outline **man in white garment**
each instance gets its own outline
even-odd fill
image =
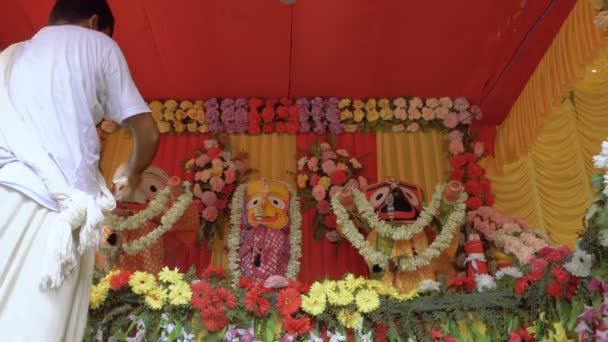
[[[17,114],[29,136],[10,136],[12,127],[4,127],[4,134],[0,136],[0,337],[1,341],[80,342],[84,334],[92,276],[94,248],[86,248],[79,226],[92,222],[93,237],[101,227],[100,213],[96,221],[88,218],[90,212],[112,209],[114,200],[103,182],[98,167],[100,146],[95,127],[105,116],[132,129],[134,145],[131,157],[120,175],[131,189],[136,188],[142,173],[151,163],[158,145],[159,134],[148,108],[134,84],[124,57],[118,46],[111,38],[114,28],[114,19],[106,0],[58,0],[51,13],[49,25],[15,48],[10,65],[0,76],[10,101],[0,101],[0,120],[5,121],[9,112]],[[68,226],[67,241],[55,238],[59,231],[55,228],[59,215],[72,215],[68,211],[80,204],[73,197],[71,202],[51,191],[52,183],[44,174],[53,171],[37,167],[31,156],[16,151],[10,141],[28,138],[29,148],[38,148],[54,165],[64,187],[91,200],[89,205],[81,205],[76,218],[64,219],[79,224]],[[65,247],[67,257],[58,258],[51,250],[61,249]],[[48,276],[50,267],[62,270]],[[99,204],[105,194],[106,205]],[[51,246],[59,241],[63,246]]]

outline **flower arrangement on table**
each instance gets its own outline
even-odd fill
[[[299,118],[299,109],[294,104],[293,100],[287,98],[262,100],[257,98],[253,98],[249,100],[248,124],[248,133],[255,135],[263,133],[267,134],[272,133],[285,133],[294,134],[298,132],[300,127]]]
[[[206,133],[210,130],[206,120],[204,104],[203,101],[192,102],[187,100],[180,103],[174,100],[168,100],[163,102],[159,101],[153,101],[149,103],[150,110],[160,132],[161,133],[174,133],[178,134],[187,133]]]
[[[247,155],[234,156],[225,149],[225,145],[214,139],[206,139],[204,143],[204,149],[195,151],[196,157],[188,160],[185,165],[186,170],[194,174],[193,192],[203,220],[199,234],[199,242],[204,237],[209,238],[215,232],[219,232],[217,224],[218,219],[227,219],[230,213],[229,205],[236,187],[244,181],[249,172],[243,160]]]
[[[341,239],[336,230],[337,226],[335,214],[331,212],[330,201],[332,196],[346,186],[358,189],[367,187],[367,179],[358,175],[363,167],[360,162],[345,149],[336,149],[327,142],[312,145],[311,150],[298,160],[297,182],[298,190],[298,196],[303,202],[304,211],[314,205],[316,213],[312,228],[315,230],[314,238],[319,239],[324,236],[332,242],[337,242]]]

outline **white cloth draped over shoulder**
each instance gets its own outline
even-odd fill
[[[7,48],[0,55],[0,147],[14,154],[15,158],[32,169],[42,180],[53,198],[59,203],[60,212],[49,226],[44,228],[52,232],[47,235],[44,265],[41,271],[40,278],[40,284],[42,288],[58,288],[78,263],[79,258],[86,253],[87,249],[97,247],[102,235],[104,213],[112,210],[115,206],[115,200],[105,183],[102,176],[98,172],[99,194],[93,196],[71,187],[65,178],[60,168],[39,142],[33,132],[24,122],[21,115],[17,113],[10,99],[8,88],[8,82],[11,68],[15,55],[22,43],[18,43]]]

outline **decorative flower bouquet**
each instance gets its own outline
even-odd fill
[[[294,105],[293,100],[285,98],[278,99],[267,99],[266,101],[255,98],[249,99],[248,126],[248,132],[253,135],[275,133],[287,133],[294,134],[298,132],[300,128],[298,107]]]
[[[190,102],[192,101],[183,101],[180,103],[174,100],[168,100],[164,102],[154,101],[149,104],[152,115],[156,122],[160,133],[175,133],[179,134],[186,133],[205,133],[210,131],[206,121],[204,106],[202,101]]]
[[[194,173],[194,178],[193,193],[196,198],[195,202],[199,207],[203,220],[199,234],[199,242],[205,237],[209,238],[212,234],[217,231],[217,221],[221,218],[226,218],[230,215],[228,205],[237,186],[244,180],[248,173],[248,171],[243,160],[247,156],[243,155],[233,157],[231,153],[225,149],[217,140],[209,139],[204,142],[204,150],[195,151],[196,157],[187,161],[185,166],[188,171]]]
[[[339,100],[336,98],[331,98],[325,99],[318,97],[312,99],[302,98],[296,100],[296,105],[299,110],[300,132],[304,133],[313,132],[320,135],[328,133],[339,134],[344,132],[343,126],[340,120],[340,110],[338,107]]]
[[[330,241],[335,242],[339,241],[340,237],[336,231],[337,226],[336,217],[331,211],[331,196],[347,186],[359,189],[367,186],[367,180],[363,177],[358,175],[362,167],[358,160],[343,149],[335,149],[328,143],[314,144],[310,151],[298,160],[298,172],[297,176],[298,196],[303,202],[304,210],[314,206],[317,214],[313,223],[316,239],[326,236]]]

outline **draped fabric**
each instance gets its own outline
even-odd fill
[[[584,75],[586,65],[592,62],[602,48],[606,46],[606,42],[602,37],[602,32],[593,25],[595,11],[589,1],[578,1],[520,95],[512,107],[510,112],[498,129],[495,144],[495,162],[498,170],[503,165],[514,162],[528,153],[544,126],[567,93],[573,82]]]

